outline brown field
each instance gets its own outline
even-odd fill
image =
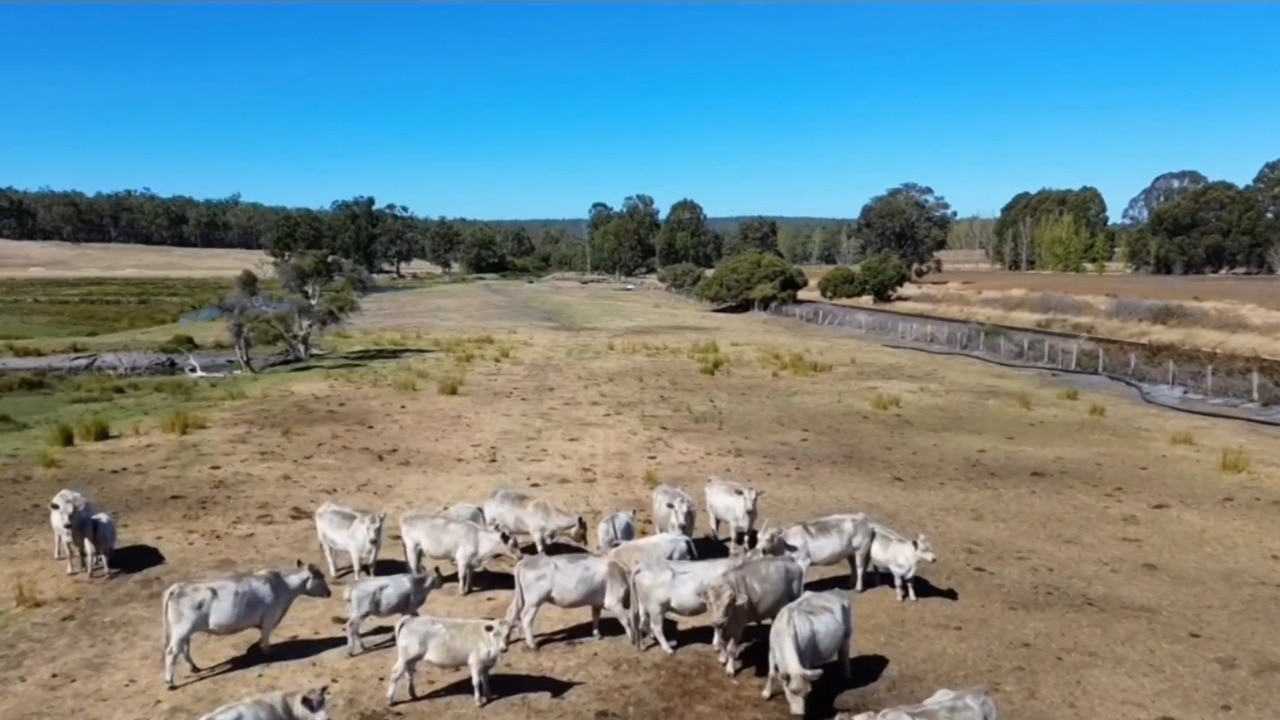
[[[1002,271],[947,271],[925,277],[929,284],[956,283],[973,292],[1021,290],[1039,293],[1053,292],[1072,295],[1130,297],[1173,302],[1202,302],[1209,301],[1230,302],[1280,310],[1280,279],[1275,276],[1158,276],[1131,274],[1115,274],[1021,273]]]
[[[762,516],[779,523],[844,510],[866,511],[905,532],[929,534],[941,559],[925,569],[920,602],[899,604],[884,584],[854,599],[857,684],[837,699],[839,708],[916,702],[942,687],[991,686],[1009,718],[1269,718],[1280,697],[1280,621],[1272,610],[1280,580],[1280,540],[1274,532],[1280,445],[1263,430],[1146,407],[1119,392],[1085,391],[1074,401],[1048,376],[881,347],[776,318],[711,315],[664,294],[562,284],[474,283],[386,295],[370,300],[357,328],[376,333],[363,341],[388,347],[438,345],[448,350],[380,366],[301,373],[210,414],[210,428],[182,437],[145,432],[63,452],[64,466],[44,472],[25,460],[5,468],[0,664],[0,718],[19,720],[70,716],[91,706],[99,718],[191,718],[252,692],[333,682],[336,718],[476,717],[466,671],[421,670],[418,689],[431,698],[384,711],[383,693],[393,654],[384,648],[350,660],[343,645],[341,583],[330,600],[300,599],[275,634],[277,661],[196,678],[179,665],[179,690],[167,692],[161,682],[160,596],[170,582],[304,561],[322,562],[309,515],[325,498],[398,513],[458,501],[478,502],[496,485],[524,487],[585,513],[592,529],[605,511],[647,507],[646,469],[700,492],[704,476],[721,472],[763,487]],[[495,671],[496,700],[480,714],[498,720],[546,714],[564,718],[783,718],[785,703],[759,699],[762,680],[748,668],[732,681],[717,667],[700,619],[681,619],[678,653],[634,652],[610,619],[602,642],[583,637],[590,613],[545,608],[536,627],[546,644],[535,654],[514,643]],[[51,554],[46,502],[59,488],[78,485],[121,518],[121,546],[154,546],[166,562],[106,581],[66,576]],[[490,588],[463,601],[451,583],[428,600],[427,613],[499,617],[510,603],[508,565],[499,563]],[[196,637],[192,655],[205,668],[236,657],[257,638],[252,632],[226,638]],[[1224,447],[1246,451],[1252,469],[1230,476],[1219,468]],[[466,379],[456,397],[439,394],[435,382],[463,373]],[[24,610],[8,604],[20,585],[41,604]],[[815,568],[815,578],[844,578],[846,568]],[[900,400],[898,408],[873,410],[874,397]],[[382,558],[401,556],[394,530]],[[145,552],[124,552],[122,564],[142,563]],[[803,351],[802,360],[767,355]]]

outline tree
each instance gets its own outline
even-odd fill
[[[844,241],[842,228],[834,225],[827,225],[819,228],[816,232],[818,233],[814,241],[816,246],[816,261],[821,264],[833,264],[839,262]]]
[[[655,247],[657,262],[660,267],[678,263],[690,263],[700,267],[712,267],[720,258],[722,251],[720,236],[709,228],[703,208],[693,200],[686,198],[678,201],[672,205],[656,236]]]
[[[267,311],[262,302],[260,282],[258,276],[250,270],[243,270],[235,279],[232,290],[220,301],[219,308],[223,313],[238,361],[244,371],[255,373],[250,354],[255,323],[260,323]]]
[[[1177,199],[1187,192],[1208,184],[1209,179],[1199,172],[1192,170],[1182,170],[1160,174],[1146,188],[1131,199],[1122,215],[1122,224],[1129,227],[1134,227],[1145,224],[1156,209],[1161,206]]]
[[[402,277],[401,266],[422,255],[422,234],[420,228],[407,207],[401,206],[391,203],[378,211],[379,218],[376,227],[376,255],[381,261],[390,262],[397,277]]]
[[[1109,225],[1105,200],[1096,188],[1086,186],[1076,190],[1043,189],[1035,193],[1023,192],[1016,195],[1003,207],[993,229],[995,241],[988,252],[992,262],[1010,270],[1030,270],[1036,268],[1036,261],[1040,254],[1037,248],[1040,240],[1036,235],[1036,229],[1051,227],[1044,221],[1066,214],[1072,214],[1077,228],[1087,239],[1088,249],[1085,260],[1091,262],[1105,262],[1114,254],[1115,236]]]
[[[860,266],[858,272],[864,294],[870,295],[875,302],[889,302],[900,288],[908,282],[911,276],[911,269],[899,258],[890,252],[881,252],[866,259]]]
[[[842,265],[838,265],[822,276],[818,283],[818,289],[821,296],[825,299],[839,299],[859,297],[866,293],[858,270]]]
[[[789,262],[796,264],[805,264],[813,261],[814,253],[816,246],[812,241],[813,230],[806,228],[794,228],[778,226],[778,249],[781,255]]]
[[[910,268],[920,274],[927,272],[929,262],[938,251],[946,247],[950,227],[956,215],[944,198],[935,194],[931,188],[913,183],[905,183],[874,198],[863,206],[856,224],[855,235],[862,241],[863,251],[870,255],[886,252],[893,254]]]
[[[705,276],[703,268],[691,263],[678,263],[663,267],[658,274],[658,280],[669,290],[680,292],[694,292]]]
[[[425,259],[441,268],[446,274],[450,272],[463,243],[463,236],[460,230],[453,223],[442,216],[430,224],[426,230],[424,248]]]
[[[1269,267],[1275,272],[1280,271],[1280,158],[1264,164],[1248,187],[1248,191],[1256,198],[1263,216],[1261,232],[1266,236],[1264,242],[1268,247]]]
[[[500,273],[508,270],[508,259],[503,250],[502,242],[496,230],[486,222],[469,227],[465,234],[459,256],[460,263],[468,273]]]
[[[740,222],[735,233],[731,238],[725,250],[726,255],[738,255],[752,250],[780,255],[778,247],[778,226],[776,220],[758,216],[744,220]]]
[[[808,285],[807,278],[799,267],[793,266],[777,255],[756,250],[749,250],[744,253],[726,258],[715,270],[712,275],[698,285],[697,294],[702,298],[711,302],[733,305],[742,308],[752,305],[765,305],[776,302],[785,304],[795,302],[797,292]]]
[[[1037,268],[1059,272],[1082,272],[1085,268],[1085,261],[1092,255],[1093,241],[1077,223],[1074,214],[1064,212],[1042,217],[1035,227],[1034,231]]]
[[[375,209],[375,198],[368,196],[358,196],[349,200],[335,201],[331,204],[329,218],[332,225],[332,243],[326,247],[333,254],[358,265],[367,272],[371,273],[379,271],[384,258],[380,256],[378,237],[379,216]]]
[[[273,331],[276,339],[285,344],[293,358],[304,361],[311,359],[315,336],[341,323],[352,314],[360,310],[359,298],[372,288],[371,278],[362,267],[348,260],[322,252],[308,250],[296,253],[286,260],[277,260],[274,267],[281,291],[273,296],[263,296],[261,322]]]
[[[531,237],[523,225],[510,228],[505,228],[500,232],[501,248],[508,260],[508,265],[512,264],[515,260],[529,258],[534,252],[534,245]]]
[[[630,275],[649,267],[654,260],[655,254],[654,241],[661,228],[658,211],[651,196],[639,194],[625,198],[621,211],[613,211],[607,204],[599,202],[592,205],[589,218],[589,228],[593,265],[596,269],[621,275]]]
[[[1211,272],[1239,268],[1252,272],[1275,271],[1270,254],[1271,246],[1266,231],[1265,211],[1256,194],[1224,181],[1215,181],[1185,193],[1177,199],[1161,206],[1153,212],[1143,233],[1139,233],[1131,242],[1134,252],[1127,258],[1137,269],[1159,274],[1181,274]]]

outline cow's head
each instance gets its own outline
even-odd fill
[[[711,619],[711,623],[714,628],[723,628],[730,620],[736,609],[745,609],[746,598],[741,596],[733,586],[727,583],[721,582],[708,586],[700,595],[707,608],[707,612]]]
[[[58,525],[65,530],[71,530],[74,525],[85,519],[84,506],[78,499],[72,499],[63,497],[50,503],[51,514],[56,515]]]
[[[678,531],[687,536],[691,537],[693,533],[694,515],[694,509],[692,503],[687,499],[683,497],[676,497],[666,503],[666,508],[678,526]]]
[[[411,571],[411,581],[415,587],[419,592],[424,593],[441,588],[443,585],[443,578],[438,565],[422,572],[415,572]]]
[[[524,556],[517,538],[503,530],[494,528],[494,531],[498,533],[499,542],[504,549],[503,553],[517,560]]]
[[[917,560],[932,563],[936,563],[937,557],[932,548],[931,544],[924,534],[920,534],[916,539],[912,541],[912,546],[916,556]]]
[[[324,575],[318,566],[311,563],[305,563],[300,559],[296,559],[296,565],[297,569],[306,569],[307,577],[302,587],[302,594],[312,597],[321,598],[329,598],[332,594]]]
[[[485,631],[504,653],[509,648],[509,640],[511,628],[511,623],[504,619],[488,621],[484,626]]]
[[[325,685],[304,691],[298,700],[298,704],[305,713],[297,716],[301,719],[312,720],[330,720],[325,705],[331,696],[329,686]]]
[[[820,678],[823,672],[821,669],[798,668],[795,672],[780,672],[780,679],[786,690],[786,696],[789,706],[789,710],[792,715],[805,715],[805,700],[812,690],[812,684]]]
[[[575,525],[568,535],[569,539],[578,544],[586,544],[588,535],[587,524],[584,517],[579,515],[576,520]]]
[[[386,512],[376,514],[362,515],[352,524],[351,533],[360,550],[361,563],[372,575],[374,562],[379,550],[387,514]]]
[[[745,512],[752,525],[757,517],[758,501],[765,493],[766,491],[747,488],[742,491]]]
[[[761,526],[757,534],[757,540],[756,549],[763,555],[782,555],[788,548],[783,539],[783,531],[781,527],[774,526],[766,519]]]

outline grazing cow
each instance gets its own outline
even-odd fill
[[[482,526],[486,526],[485,518],[482,509],[474,504],[463,503],[459,503],[451,506],[446,506],[438,513],[440,517],[457,520],[473,522]]]
[[[783,528],[771,527],[766,520],[759,534],[757,547],[766,554],[775,555],[785,554],[796,558],[807,556],[808,565],[823,566],[832,565],[844,560],[849,564],[854,591],[860,592],[864,590],[863,577],[873,534],[873,525],[864,513],[828,515]]]
[[[876,570],[883,569],[892,573],[897,601],[904,601],[903,585],[905,581],[907,594],[912,602],[917,600],[914,585],[918,564],[922,562],[935,563],[937,558],[928,539],[922,534],[912,541],[883,526],[876,525],[869,551],[870,568]]]
[[[632,623],[636,629],[632,644],[641,649],[645,625],[666,654],[674,654],[673,646],[666,638],[663,628],[666,613],[670,612],[683,617],[692,617],[706,612],[707,608],[704,594],[707,588],[719,581],[724,573],[742,563],[743,557],[737,557],[703,560],[644,560],[629,572]],[[712,645],[719,651],[723,646],[720,628],[716,627]]]
[[[622,543],[636,538],[636,512],[632,510],[615,512],[601,520],[597,528],[597,552],[605,552]]]
[[[822,674],[821,666],[834,660],[839,660],[842,676],[846,682],[851,678],[849,659],[853,629],[850,601],[844,592],[807,592],[782,608],[772,622],[769,635],[768,673],[761,696],[765,700],[772,699],[775,680],[781,685],[792,715],[804,715],[806,699],[812,690],[812,685]]]
[[[534,498],[526,493],[504,489],[494,489],[484,502],[483,513],[489,526],[499,529],[511,535],[530,535],[538,553],[544,553],[546,544],[556,537],[563,536],[580,545],[587,544],[587,526],[584,517],[563,510],[544,500]]]
[[[327,598],[332,596],[323,573],[317,566],[297,560],[295,569],[287,571],[263,570],[253,573],[206,581],[174,583],[164,592],[162,604],[165,667],[164,680],[167,688],[174,688],[175,661],[181,654],[193,673],[201,672],[190,656],[190,642],[193,635],[199,633],[226,636],[256,627],[260,632],[259,647],[263,656],[270,655],[270,633],[278,626],[293,603],[300,596]]]
[[[757,515],[757,502],[765,493],[732,481],[725,480],[717,476],[711,476],[706,481],[705,492],[707,512],[713,538],[719,539],[719,526],[722,521],[728,524],[730,530],[732,550],[736,552],[739,548],[738,540],[740,536],[744,545],[747,541],[747,535],[754,527]]]
[[[389,617],[395,615],[416,615],[427,599],[431,591],[442,587],[442,577],[436,568],[423,573],[404,573],[383,577],[371,577],[357,581],[345,591],[344,598],[348,603],[348,616],[347,629],[349,656],[365,650],[360,635],[360,626],[368,617]]]
[[[96,510],[83,494],[69,489],[62,489],[50,501],[50,523],[54,538],[54,559],[69,558],[72,544],[71,527],[68,521],[70,513],[77,507],[83,508],[78,513],[86,517],[95,514]]]
[[[607,552],[607,556],[621,564],[629,571],[645,560],[687,560],[696,559],[696,551],[691,538],[679,533],[662,532],[654,535],[646,536],[623,542]]]
[[[652,517],[655,528],[658,532],[667,532],[680,533],[689,537],[693,536],[695,524],[696,504],[691,495],[680,488],[664,483],[654,488],[652,495]]]
[[[387,701],[389,705],[394,703],[395,690],[401,679],[407,676],[409,699],[415,699],[417,695],[414,682],[416,667],[422,661],[442,669],[470,668],[475,701],[478,708],[490,699],[489,675],[507,647],[510,628],[505,620],[479,619],[462,619],[422,616],[405,616],[397,622],[394,632],[397,654],[397,660],[391,670],[387,692]]]
[[[223,706],[201,717],[200,720],[330,720],[325,706],[331,696],[328,684],[319,687],[290,692],[271,692],[247,698]]]
[[[77,534],[82,535],[82,564],[89,577],[93,577],[95,569],[100,565],[104,576],[109,576],[111,557],[116,545],[117,537],[117,528],[114,518],[106,512],[99,512],[86,519]],[[84,566],[85,555],[88,555],[88,565]]]
[[[836,716],[838,720],[998,720],[996,701],[986,687],[979,686],[960,691],[940,689],[920,704],[899,706],[875,712],[864,712],[852,716],[842,713]]]
[[[315,511],[315,522],[318,539],[329,568],[330,576],[337,577],[337,571],[333,551],[343,551],[349,554],[355,580],[360,579],[363,568],[370,577],[374,575],[376,561],[380,550],[386,513],[367,513],[358,511],[326,501]]]
[[[726,572],[703,592],[703,597],[712,620],[712,626],[720,632],[725,643],[719,656],[731,678],[740,668],[738,652],[746,625],[773,619],[784,606],[802,595],[806,569],[802,562],[787,556],[747,560]]]
[[[505,621],[514,628],[518,616],[520,629],[530,650],[538,649],[533,634],[533,625],[540,607],[548,603],[564,609],[591,607],[593,638],[600,639],[599,622],[602,611],[607,611],[621,622],[629,642],[634,642],[631,616],[626,608],[629,593],[628,572],[623,565],[609,557],[586,554],[571,554],[555,556],[536,555],[523,558],[516,565],[514,576],[514,595]]]
[[[420,571],[422,555],[435,560],[452,560],[457,568],[458,592],[464,595],[471,591],[472,572],[499,555],[518,560],[520,556],[519,546],[511,536],[501,531],[466,521],[455,520],[431,514],[410,512],[401,517],[400,527],[406,562],[412,571]]]

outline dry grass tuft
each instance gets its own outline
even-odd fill
[[[1220,471],[1225,474],[1238,475],[1247,472],[1251,466],[1251,461],[1248,455],[1241,449],[1224,449],[1221,451],[1220,462]]]
[[[53,448],[44,448],[41,452],[38,458],[38,463],[41,468],[47,470],[55,469],[61,466],[61,462],[56,452]]]
[[[101,442],[111,438],[111,427],[108,421],[101,418],[96,417],[85,421],[79,426],[78,439],[82,442]]]
[[[410,374],[401,374],[391,380],[391,387],[398,392],[405,393],[415,393],[419,391],[419,387],[416,376]]]
[[[888,410],[892,408],[901,408],[901,400],[899,396],[892,394],[877,393],[870,401],[870,408],[877,410]]]
[[[713,340],[693,344],[686,355],[695,360],[699,366],[699,372],[704,375],[713,376],[723,372],[727,374],[730,361],[729,356],[721,352],[717,343]]]
[[[661,482],[657,472],[652,468],[646,468],[643,474],[642,479],[646,487],[650,489],[656,488]]]
[[[464,383],[463,377],[459,375],[452,375],[440,378],[437,382],[437,390],[440,395],[455,396],[459,394],[460,390]]]
[[[832,364],[808,357],[805,353],[797,351],[785,354],[776,350],[763,350],[762,364],[771,369],[771,376],[778,377],[785,372],[798,377],[807,377],[822,373],[829,372],[834,368]]]
[[[60,422],[52,426],[49,437],[49,444],[53,447],[72,447],[75,443],[75,431],[70,425],[64,422]]]
[[[1032,409],[1033,403],[1030,395],[1026,392],[1018,392],[1014,394],[1013,399],[1015,404],[1022,409],[1028,411]]]
[[[1195,440],[1193,434],[1188,431],[1180,431],[1172,434],[1170,438],[1170,443],[1174,445],[1195,445]]]
[[[209,423],[203,416],[180,409],[175,409],[161,419],[161,428],[163,432],[180,436],[186,435],[195,430],[207,428]]]
[[[1091,417],[1102,417],[1106,415],[1106,406],[1096,403],[1092,403],[1088,410],[1088,415]]]
[[[1077,401],[1080,395],[1078,389],[1074,388],[1065,388],[1057,394],[1057,398],[1068,401]]]
[[[40,607],[46,602],[41,598],[28,578],[20,578],[14,583],[13,598],[13,604],[16,609],[32,609]]]

